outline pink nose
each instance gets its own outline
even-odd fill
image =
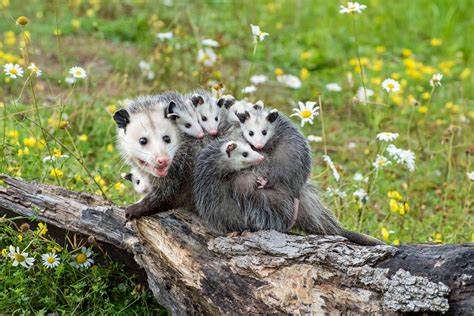
[[[255,147],[257,149],[262,149],[264,146],[261,144],[256,144]]]
[[[260,162],[265,160],[265,157],[263,156],[261,156],[257,158],[258,162],[259,160]]]
[[[211,130],[209,133],[211,136],[216,136],[218,133],[216,129]]]
[[[204,137],[204,133],[202,132],[198,134],[197,137],[198,139],[202,139]]]
[[[169,163],[169,159],[166,157],[161,157],[156,160],[156,162],[157,166],[162,168],[167,166]]]

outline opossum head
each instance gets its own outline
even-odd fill
[[[165,117],[169,118],[175,122],[177,127],[184,133],[196,138],[201,139],[204,137],[204,132],[199,122],[195,109],[190,100],[185,101],[187,102],[181,103],[177,103],[172,101],[166,106],[165,111]]]
[[[224,143],[221,148],[221,151],[227,166],[233,171],[237,171],[245,169],[256,165],[262,162],[265,158],[265,157],[252,149],[250,145],[244,142],[238,141],[230,141]]]
[[[135,191],[140,194],[144,195],[150,192],[152,187],[152,186],[149,180],[149,176],[147,175],[143,175],[138,169],[134,168],[132,168],[132,170],[128,173],[124,173],[121,175],[123,179],[127,180],[131,182]]]
[[[251,110],[247,110],[243,113],[237,113],[237,116],[241,124],[241,130],[246,140],[257,150],[263,149],[267,143],[273,136],[275,132],[275,122],[279,115],[276,109],[268,112],[263,109],[263,105],[260,103],[256,103]]]
[[[248,102],[244,100],[240,100],[235,102],[231,105],[232,106],[226,107],[227,111],[227,121],[230,123],[239,123],[240,121],[237,115],[238,113],[244,114],[244,113],[252,108],[253,104]]]
[[[125,109],[121,109],[113,115],[118,127],[118,144],[124,158],[131,164],[137,167],[142,171],[157,177],[165,177],[171,164],[175,154],[179,147],[181,141],[179,132],[177,128],[169,119],[165,118],[159,107],[151,107],[144,110],[132,111]]]
[[[193,94],[190,98],[191,103],[195,106],[197,117],[200,124],[204,131],[208,133],[212,136],[218,136],[218,128],[220,121],[222,117],[221,112],[223,106],[227,107],[236,100],[227,96],[217,99],[209,93],[200,93],[198,92]]]

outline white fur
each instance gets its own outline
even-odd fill
[[[221,109],[217,104],[217,99],[212,96],[204,97],[204,103],[196,106],[196,112],[199,123],[204,130],[205,131],[210,134],[217,134],[218,126],[222,116]]]
[[[275,132],[274,123],[269,122],[267,118],[272,111],[260,110],[251,109],[246,111],[249,113],[250,117],[246,119],[244,123],[241,123],[241,129],[246,140],[253,146],[258,149],[263,148],[266,144],[273,136]],[[264,136],[264,130],[267,133]],[[253,132],[253,136],[251,136],[251,132]]]
[[[196,138],[201,138],[204,136],[204,132],[199,122],[195,107],[193,106],[191,101],[187,100],[184,105],[174,107],[174,113],[178,116],[174,120],[177,127],[184,133]],[[168,116],[173,115],[172,113]]]
[[[239,141],[230,141],[223,144],[221,148],[222,153],[225,157],[225,161],[232,170],[239,171],[251,167],[260,163],[264,160],[264,156],[253,150],[247,143]],[[230,152],[230,158],[226,151],[229,145],[234,145],[237,147]],[[244,153],[246,153],[248,157],[244,157]]]
[[[248,102],[244,100],[239,100],[234,103],[226,112],[226,118],[227,122],[232,124],[240,122],[237,116],[238,113],[245,113],[245,111],[249,111],[252,107],[252,103]]]
[[[133,167],[130,172],[131,176],[131,180],[134,190],[139,194],[144,195],[150,192],[150,191],[152,187],[149,176],[148,174],[143,174],[138,168],[134,167]]]

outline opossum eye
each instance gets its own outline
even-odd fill
[[[243,152],[242,155],[244,157],[248,157],[248,152]]]
[[[265,130],[263,130],[262,133],[264,136],[267,135],[267,131]]]
[[[218,117],[215,117],[215,121],[217,122],[218,121]]]
[[[164,135],[166,136],[162,136],[164,137],[162,138],[165,142],[169,144],[171,141],[171,139],[168,135]]]
[[[144,137],[143,137],[139,139],[139,143],[142,145],[146,145],[148,141],[148,139]]]
[[[191,126],[191,124],[190,123],[186,123],[185,126],[185,128],[190,128]]]
[[[253,136],[254,134],[253,130],[252,132],[251,130],[249,133],[249,136]]]
[[[202,120],[205,121],[207,121],[207,117],[206,116],[202,116]]]
[[[137,180],[136,183],[138,186],[140,184],[140,180]]]

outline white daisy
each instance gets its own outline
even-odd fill
[[[362,181],[367,183],[368,181],[368,177],[365,177],[361,174],[363,173],[358,172],[354,175],[353,180],[358,182]]]
[[[36,74],[36,77],[40,77],[42,73],[42,71],[33,63],[31,63],[28,67],[29,70],[31,70],[31,72]]]
[[[338,197],[342,199],[346,198],[347,194],[343,191],[337,188],[336,189],[328,188],[326,189],[328,196],[333,197],[333,196]]]
[[[76,67],[72,67],[69,72],[73,77],[74,78],[79,79],[83,79],[87,77],[87,74],[85,70],[81,67],[75,66]]]
[[[139,63],[139,67],[142,72],[149,71],[151,68],[151,64],[145,61],[141,60]]]
[[[313,102],[307,101],[305,105],[303,102],[299,101],[298,104],[299,108],[294,108],[292,109],[294,113],[290,116],[298,116],[301,120],[301,126],[303,127],[306,122],[310,123],[312,126],[314,117],[319,115],[319,107],[315,107],[316,103],[317,102]]]
[[[352,141],[348,143],[347,146],[348,149],[351,150],[355,149],[357,147],[357,143]]]
[[[363,12],[361,11],[367,8],[367,6],[365,5],[360,4],[357,2],[348,2],[347,4],[347,8],[341,5],[340,8],[340,13],[342,14],[359,13],[359,14]]]
[[[258,85],[264,83],[268,81],[268,77],[265,75],[253,75],[250,79],[251,83],[255,85]]]
[[[257,90],[256,86],[252,85],[245,87],[241,90],[242,93],[247,94],[253,93],[257,91]]]
[[[359,88],[357,91],[357,97],[360,102],[369,102],[371,96],[372,97],[374,95],[374,91],[370,89],[366,88],[364,94],[364,89],[363,87],[359,87]],[[367,100],[366,98],[367,96]]]
[[[43,162],[54,161],[59,160],[57,159],[62,159],[64,158],[65,159],[70,157],[67,155],[61,155],[58,157],[57,157],[53,155],[54,156],[47,156],[43,158]]]
[[[23,70],[19,64],[15,64],[9,63],[5,65],[4,66],[4,70],[5,74],[14,79],[18,77],[22,77],[23,75]]]
[[[297,77],[293,75],[282,75],[277,77],[277,81],[293,89],[297,89],[301,88],[302,84],[301,80]]]
[[[204,39],[201,41],[202,45],[212,47],[219,47],[220,45],[220,43],[212,39]]]
[[[368,195],[366,191],[362,189],[357,189],[353,194],[353,195],[356,199],[359,205],[361,206],[367,202],[368,200]]]
[[[337,170],[331,158],[327,155],[323,155],[322,157],[323,159],[328,165],[332,171],[333,173],[334,178],[338,181],[340,180],[340,175]]]
[[[252,32],[252,33],[254,37],[254,42],[256,43],[260,41],[261,42],[263,41],[265,37],[269,35],[269,33],[263,32],[261,31],[259,26],[250,24]]]
[[[74,260],[71,262],[71,266],[81,269],[86,268],[86,269],[93,265],[94,264],[94,260],[90,257],[92,256],[92,252],[91,250],[86,248],[87,247],[83,247],[80,253],[74,256]]]
[[[414,171],[415,167],[415,161],[416,157],[414,153],[412,151],[408,150],[401,149],[392,144],[391,144],[387,147],[387,151],[392,158],[396,160],[398,164],[402,164],[406,165],[410,172]]]
[[[467,174],[468,178],[470,181],[474,181],[474,171],[469,172],[465,173]]]
[[[197,61],[207,67],[212,67],[215,63],[217,60],[217,56],[212,48],[207,47],[207,48],[200,49],[198,52]]]
[[[433,87],[437,86],[441,86],[441,81],[443,77],[443,75],[438,73],[439,74],[433,74],[432,79],[430,81],[430,85]]]
[[[391,165],[391,161],[390,161],[385,157],[381,155],[377,155],[376,160],[371,164],[377,169],[382,168],[387,166],[390,165]]]
[[[319,136],[312,135],[308,135],[307,138],[309,142],[321,143],[323,140],[323,138]]]
[[[326,85],[326,89],[329,91],[336,92],[338,92],[342,91],[342,87],[337,83],[330,83]]]
[[[73,77],[67,77],[66,76],[65,81],[68,85],[73,85],[76,81],[77,80]]]
[[[398,92],[400,89],[400,85],[398,81],[394,80],[389,78],[390,79],[385,79],[382,83],[382,88],[388,92]]]
[[[399,136],[399,134],[397,133],[383,132],[376,135],[376,139],[380,140],[381,141],[390,142],[398,138]]]
[[[16,247],[16,250],[14,246],[10,245],[9,247],[10,253],[8,254],[11,259],[13,260],[13,264],[12,265],[16,267],[16,266],[21,265],[27,268],[31,267],[34,263],[35,259],[28,256],[28,253],[22,252],[20,251],[19,247]]]
[[[48,268],[53,268],[57,267],[60,263],[60,258],[54,253],[45,253],[47,254],[43,254],[41,257],[43,261],[43,265]]]
[[[157,32],[156,36],[160,41],[168,40],[173,38],[173,34],[170,30],[170,32],[158,33]]]

